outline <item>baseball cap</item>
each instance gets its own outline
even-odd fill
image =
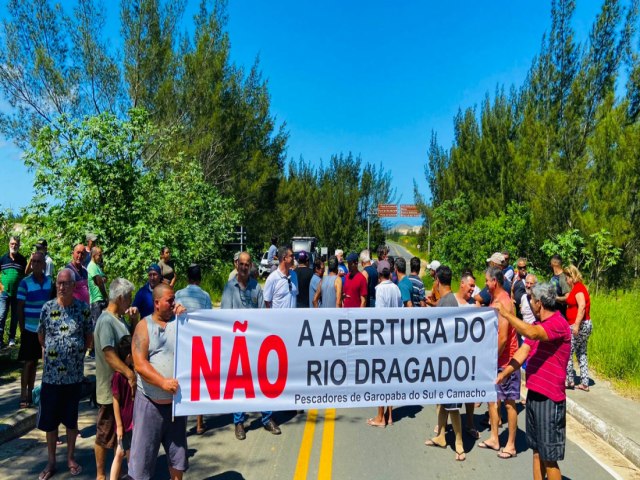
[[[353,252],[347,256],[347,261],[348,263],[355,262],[357,263],[359,258],[357,253]]]
[[[151,271],[155,271],[156,273],[161,274],[161,269],[157,263],[154,263],[150,265],[147,270],[147,273],[150,273]]]
[[[495,252],[495,253],[491,255],[491,257],[487,259],[487,262],[492,262],[499,265],[503,265],[505,258],[503,254],[499,252]]]
[[[37,248],[48,248],[48,244],[46,240],[42,238],[38,240],[34,246]]]
[[[436,271],[441,265],[440,261],[434,260],[428,264],[427,267],[428,270],[432,270]]]
[[[305,263],[308,259],[308,255],[306,251],[303,250],[298,253],[298,261],[302,263]]]

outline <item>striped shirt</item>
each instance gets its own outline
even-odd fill
[[[26,258],[19,253],[14,254],[15,259],[10,258],[12,257],[8,253],[0,258],[0,281],[4,287],[4,293],[11,297],[15,296],[20,281],[24,276],[26,268]]]
[[[52,277],[44,276],[42,283],[38,283],[35,279],[33,275],[29,275],[20,282],[17,292],[17,300],[25,302],[24,309],[24,318],[26,331],[36,333],[39,325],[41,311],[44,304],[51,299],[52,285]]]
[[[185,307],[189,312],[200,309],[211,309],[212,305],[210,295],[197,285],[193,284],[189,284],[186,288],[176,291],[175,297],[176,303],[179,303]]]
[[[560,312],[556,311],[553,315],[543,322],[534,323],[543,327],[548,337],[548,341],[536,341],[528,339],[523,340],[531,349],[527,360],[526,373],[526,385],[528,389],[543,395],[555,402],[563,401],[566,397],[565,389],[566,367],[570,357],[571,345],[571,331],[567,322]]]

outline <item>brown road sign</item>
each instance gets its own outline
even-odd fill
[[[416,205],[408,204],[401,204],[400,207],[400,217],[420,217],[421,215]]]
[[[398,208],[397,204],[379,204],[378,207],[378,217],[397,217],[398,215]]]

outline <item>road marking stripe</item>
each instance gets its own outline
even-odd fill
[[[322,442],[318,475],[318,480],[331,480],[332,476],[332,464],[334,440],[336,409],[326,409],[324,417]]]
[[[306,480],[309,467],[309,464],[313,441],[313,439],[318,411],[315,409],[307,411],[307,418],[302,438],[294,476],[294,480]]]

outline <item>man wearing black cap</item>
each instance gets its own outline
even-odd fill
[[[132,306],[136,307],[140,313],[140,317],[144,318],[154,313],[155,308],[153,298],[153,289],[162,282],[161,270],[158,264],[154,263],[149,266],[148,271],[148,282],[139,289],[135,296]]]
[[[303,250],[298,253],[298,266],[296,271],[298,282],[297,308],[309,308],[309,288],[314,273],[309,266],[309,257],[306,251]]]
[[[366,278],[358,270],[358,254],[354,252],[347,255],[348,273],[344,278],[344,294],[343,307],[347,308],[360,307],[365,308],[368,294],[368,287]]]

